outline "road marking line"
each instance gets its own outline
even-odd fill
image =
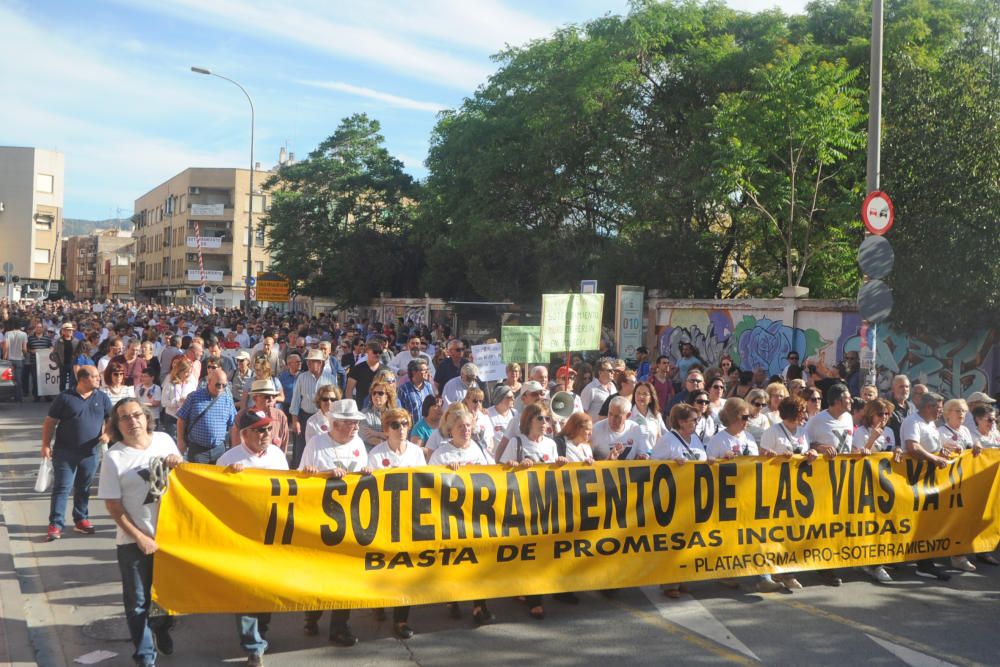
[[[871,635],[865,635],[871,640],[892,654],[911,667],[956,667],[953,663],[947,662],[939,659],[879,638]]]
[[[660,614],[641,610],[615,599],[604,599],[604,602],[616,607],[630,614],[636,618],[646,623],[666,630],[675,636],[706,651],[710,652],[733,663],[747,666],[758,667],[759,662],[751,660],[740,653],[729,649],[705,638],[667,620]]]
[[[760,663],[760,658],[734,635],[731,631],[697,600],[688,594],[682,594],[682,597],[669,601],[664,600],[659,587],[645,586],[640,589],[663,618],[668,621],[742,654]]]
[[[942,656],[935,648],[909,638],[902,637],[886,631],[880,628],[868,625],[806,603],[782,598],[772,598],[773,601],[831,621],[859,631],[867,635],[872,635],[897,644],[905,645],[943,661],[947,657],[954,665],[964,667],[985,667],[983,664],[957,656]]]

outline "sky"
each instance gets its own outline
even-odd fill
[[[0,146],[34,146],[66,154],[64,217],[94,219],[131,215],[135,199],[187,167],[249,167],[250,105],[237,87],[220,79],[190,72],[197,65],[242,83],[253,99],[256,113],[255,158],[265,169],[275,166],[282,147],[303,159],[348,116],[361,111],[380,121],[387,148],[419,179],[427,175],[424,161],[438,110],[457,108],[497,69],[489,57],[498,50],[547,36],[560,27],[627,11],[627,0],[368,0],[359,3],[336,0],[88,0],[0,0]],[[731,7],[752,12],[779,6],[786,13],[802,13],[807,0],[726,0]]]

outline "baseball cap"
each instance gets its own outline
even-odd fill
[[[238,427],[240,431],[250,428],[259,428],[271,424],[272,420],[265,413],[256,411],[249,411],[241,414],[238,419]]]

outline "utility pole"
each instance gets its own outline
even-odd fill
[[[883,0],[872,0],[872,16],[871,39],[868,143],[866,176],[868,193],[879,190],[880,186],[881,102],[882,93],[883,35]],[[877,381],[877,323],[871,323],[872,359],[867,370],[865,384],[875,385]]]

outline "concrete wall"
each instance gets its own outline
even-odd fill
[[[647,314],[651,325],[648,343],[653,357],[664,354],[676,360],[681,342],[692,342],[705,363],[715,366],[724,354],[730,355],[738,366],[748,370],[760,365],[774,375],[784,368],[789,350],[795,349],[802,359],[812,358],[829,367],[842,360],[845,350],[859,351],[864,355],[874,342],[879,386],[887,392],[893,375],[901,373],[948,397],[964,397],[974,392],[1000,388],[1000,347],[996,330],[978,330],[953,340],[942,340],[895,330],[889,326],[879,326],[874,341],[871,330],[863,327],[854,302],[846,300],[838,301],[779,299],[718,301],[678,300],[652,297],[647,300]]]

